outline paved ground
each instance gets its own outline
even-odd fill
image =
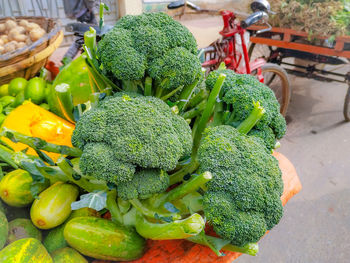
[[[283,153],[294,163],[303,185],[303,190],[286,205],[284,216],[279,224],[265,237],[260,242],[260,251],[258,257],[243,256],[235,262],[240,263],[257,263],[268,262],[276,263],[280,262],[291,263],[343,263],[350,261],[350,202],[350,124],[343,121],[342,109],[346,88],[345,84],[327,83],[292,76],[291,80],[293,91],[292,99],[288,115],[289,122],[287,135],[281,140],[282,146],[279,151]],[[211,17],[205,20],[193,20],[184,22],[196,36],[201,47],[206,46],[218,37],[217,33],[222,24],[220,18]],[[56,54],[56,61],[65,52],[61,51]],[[348,67],[342,70],[350,70],[350,65]]]

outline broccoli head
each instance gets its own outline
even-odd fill
[[[135,16],[128,15],[121,18],[110,32],[106,33],[103,38],[98,44],[97,54],[102,66],[108,73],[112,73],[116,79],[123,80],[141,80],[148,74],[148,67],[152,64],[155,68],[155,59],[160,63],[165,63],[167,69],[162,73],[170,71],[168,69],[178,66],[182,67],[174,69],[176,71],[168,73],[165,77],[170,77],[169,74],[176,74],[176,76],[170,76],[178,82],[173,85],[176,88],[181,85],[186,85],[190,80],[193,81],[193,75],[199,75],[201,72],[201,66],[199,60],[195,55],[197,51],[197,43],[190,31],[165,13],[152,13]],[[178,52],[179,59],[173,55]],[[186,63],[187,67],[183,67],[182,63]],[[182,46],[183,50],[175,49]],[[190,74],[191,78],[187,78]],[[161,61],[157,60],[159,57]]]
[[[137,199],[146,199],[150,197],[155,194],[163,192],[168,188],[169,184],[169,176],[165,171],[157,169],[143,169],[137,172],[136,172],[134,176],[131,181],[125,182],[118,184],[117,188],[118,196],[124,200]]]
[[[98,44],[98,51],[99,57],[103,63],[102,63],[104,71],[108,74],[114,75],[113,76],[118,79],[131,80],[137,80],[142,78],[146,69],[146,58],[144,54],[136,50],[133,46],[134,41],[131,36],[131,32],[127,30],[123,29],[118,29],[118,30],[114,28],[107,34],[104,37]]]
[[[267,149],[273,149],[275,144],[271,136],[271,129],[276,139],[281,139],[284,135],[286,131],[286,123],[284,118],[280,113],[280,106],[278,101],[275,96],[274,92],[267,86],[257,80],[254,76],[245,74],[235,74],[232,70],[224,69],[219,69],[210,73],[206,81],[206,85],[208,89],[212,89],[220,73],[226,74],[226,79],[221,90],[221,98],[224,103],[230,112],[230,117],[222,124],[228,124],[235,127],[237,126],[248,117],[254,107],[254,102],[259,102],[261,106],[265,109],[265,113],[257,123],[255,127],[260,132],[251,132],[264,140]]]
[[[190,53],[187,49],[180,47],[175,48],[171,49],[163,56],[155,60],[150,64],[149,69],[149,74],[162,88],[167,89],[173,90],[181,86],[185,86],[189,85],[201,77],[201,65],[198,60],[197,56]]]
[[[179,159],[191,154],[192,142],[191,129],[183,118],[173,113],[168,105],[158,98],[138,95],[130,93],[117,93],[113,96],[109,96],[99,103],[98,107],[84,113],[77,123],[72,138],[72,144],[84,151],[80,161],[80,167],[83,173],[88,174],[100,179],[105,176],[106,181],[114,182],[130,181],[134,174],[135,167],[148,168],[156,168],[168,171],[175,168]],[[111,173],[103,173],[109,169]]]
[[[204,195],[203,204],[205,216],[218,234],[225,239],[231,240],[232,244],[240,246],[250,242],[257,242],[264,234],[268,230],[278,223],[281,218],[283,213],[283,209],[280,198],[283,191],[283,182],[277,160],[273,156],[267,152],[265,147],[257,140],[240,132],[231,126],[226,125],[222,125],[212,128],[208,128],[205,132],[198,153],[198,158],[200,165],[200,171],[208,171],[212,173],[214,178],[207,184],[208,188]]]

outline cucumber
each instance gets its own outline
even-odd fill
[[[87,216],[100,217],[100,215],[96,210],[89,208],[80,208],[82,209],[74,210],[69,217],[65,222],[65,224],[63,224],[51,230],[50,231],[46,237],[43,243],[49,253],[51,253],[54,251],[68,246],[68,244],[65,239],[63,234],[65,225],[67,222],[73,218],[78,217]]]
[[[143,255],[145,247],[145,241],[134,229],[118,224],[106,219],[90,217],[79,217],[71,220],[66,224],[64,231],[64,236],[68,244],[85,256],[89,256],[97,259],[117,261],[124,261],[133,260],[139,258]]]
[[[39,240],[40,242],[42,239],[42,235],[40,231],[34,226],[30,219],[21,218],[17,218],[9,222],[9,233],[7,239],[7,244],[9,244],[20,239],[27,238],[35,238]]]
[[[11,206],[18,207],[24,207],[29,205],[35,200],[31,192],[31,187],[33,183],[32,177],[26,170],[17,169],[6,174],[0,183],[0,196],[2,200],[6,203]],[[39,192],[40,192],[49,186],[49,182],[46,179],[44,183],[38,183],[38,187]]]
[[[32,238],[24,238],[26,239],[21,239],[14,242],[4,248],[4,249],[0,251],[0,262],[5,263],[54,263],[51,257],[39,240]]]
[[[68,247],[64,247],[53,252],[51,255],[54,263],[88,263],[88,262],[80,253],[73,249]]]
[[[4,247],[8,234],[8,222],[6,217],[4,213],[0,211],[0,250]]]
[[[79,192],[78,187],[74,185],[61,182],[57,182],[45,190],[39,195],[39,199],[36,199],[33,203],[30,212],[31,220],[35,226],[41,229],[50,229],[55,227],[61,224],[68,218],[71,213],[71,204],[75,201],[78,196]]]

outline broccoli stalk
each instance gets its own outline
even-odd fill
[[[236,246],[229,243],[229,241],[226,241],[219,238],[207,235],[204,234],[204,238],[202,235],[198,235],[187,238],[187,240],[191,241],[191,242],[207,246],[210,247],[219,256],[222,254],[218,251],[221,250],[226,251],[237,252],[247,254],[252,256],[256,256],[257,252],[258,254],[259,247],[257,243],[247,243],[246,245],[242,246]],[[213,245],[217,244],[224,245],[219,249],[218,249]]]
[[[3,127],[2,130],[1,135],[4,136],[8,138],[14,142],[18,142],[23,143],[27,145],[36,150],[42,150],[50,152],[57,153],[74,157],[80,157],[82,153],[82,151],[78,148],[71,147],[62,145],[58,145],[46,142],[45,140],[36,137],[32,137],[25,135],[13,130]]]
[[[194,176],[192,179],[185,183],[173,189],[166,193],[161,194],[157,199],[153,200],[153,206],[156,207],[161,207],[164,203],[169,202],[180,199],[186,195],[190,193],[195,191],[206,184],[206,183],[212,179],[212,174],[209,172],[205,172],[197,176]]]
[[[148,239],[159,240],[180,239],[184,239],[189,237],[198,235],[204,228],[205,223],[202,217],[198,213],[193,214],[187,218],[182,220],[176,220],[172,222],[159,224],[160,223],[152,223],[138,213],[136,215],[136,222],[135,227],[138,233],[143,237]]]
[[[196,128],[195,134],[193,136],[193,144],[192,149],[191,162],[180,170],[171,175],[170,180],[170,184],[174,184],[183,180],[183,176],[184,176],[193,172],[197,169],[199,165],[197,159],[196,161],[197,152],[203,132],[206,127],[209,120],[213,112],[217,98],[224,83],[226,76],[225,74],[220,74],[214,86],[214,87],[209,96],[206,105],[206,107],[201,116],[198,120],[198,125]]]

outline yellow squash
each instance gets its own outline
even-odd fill
[[[61,145],[71,146],[71,136],[75,126],[71,123],[48,111],[28,101],[26,101],[20,106],[13,110],[7,117],[3,123],[2,126],[19,132],[26,135],[41,138],[48,142]],[[28,147],[28,146],[21,143],[15,143],[6,138],[1,139],[5,141],[16,151],[20,151]],[[60,154],[53,153],[46,153],[56,162]],[[36,155],[36,152],[30,148],[26,154]]]

